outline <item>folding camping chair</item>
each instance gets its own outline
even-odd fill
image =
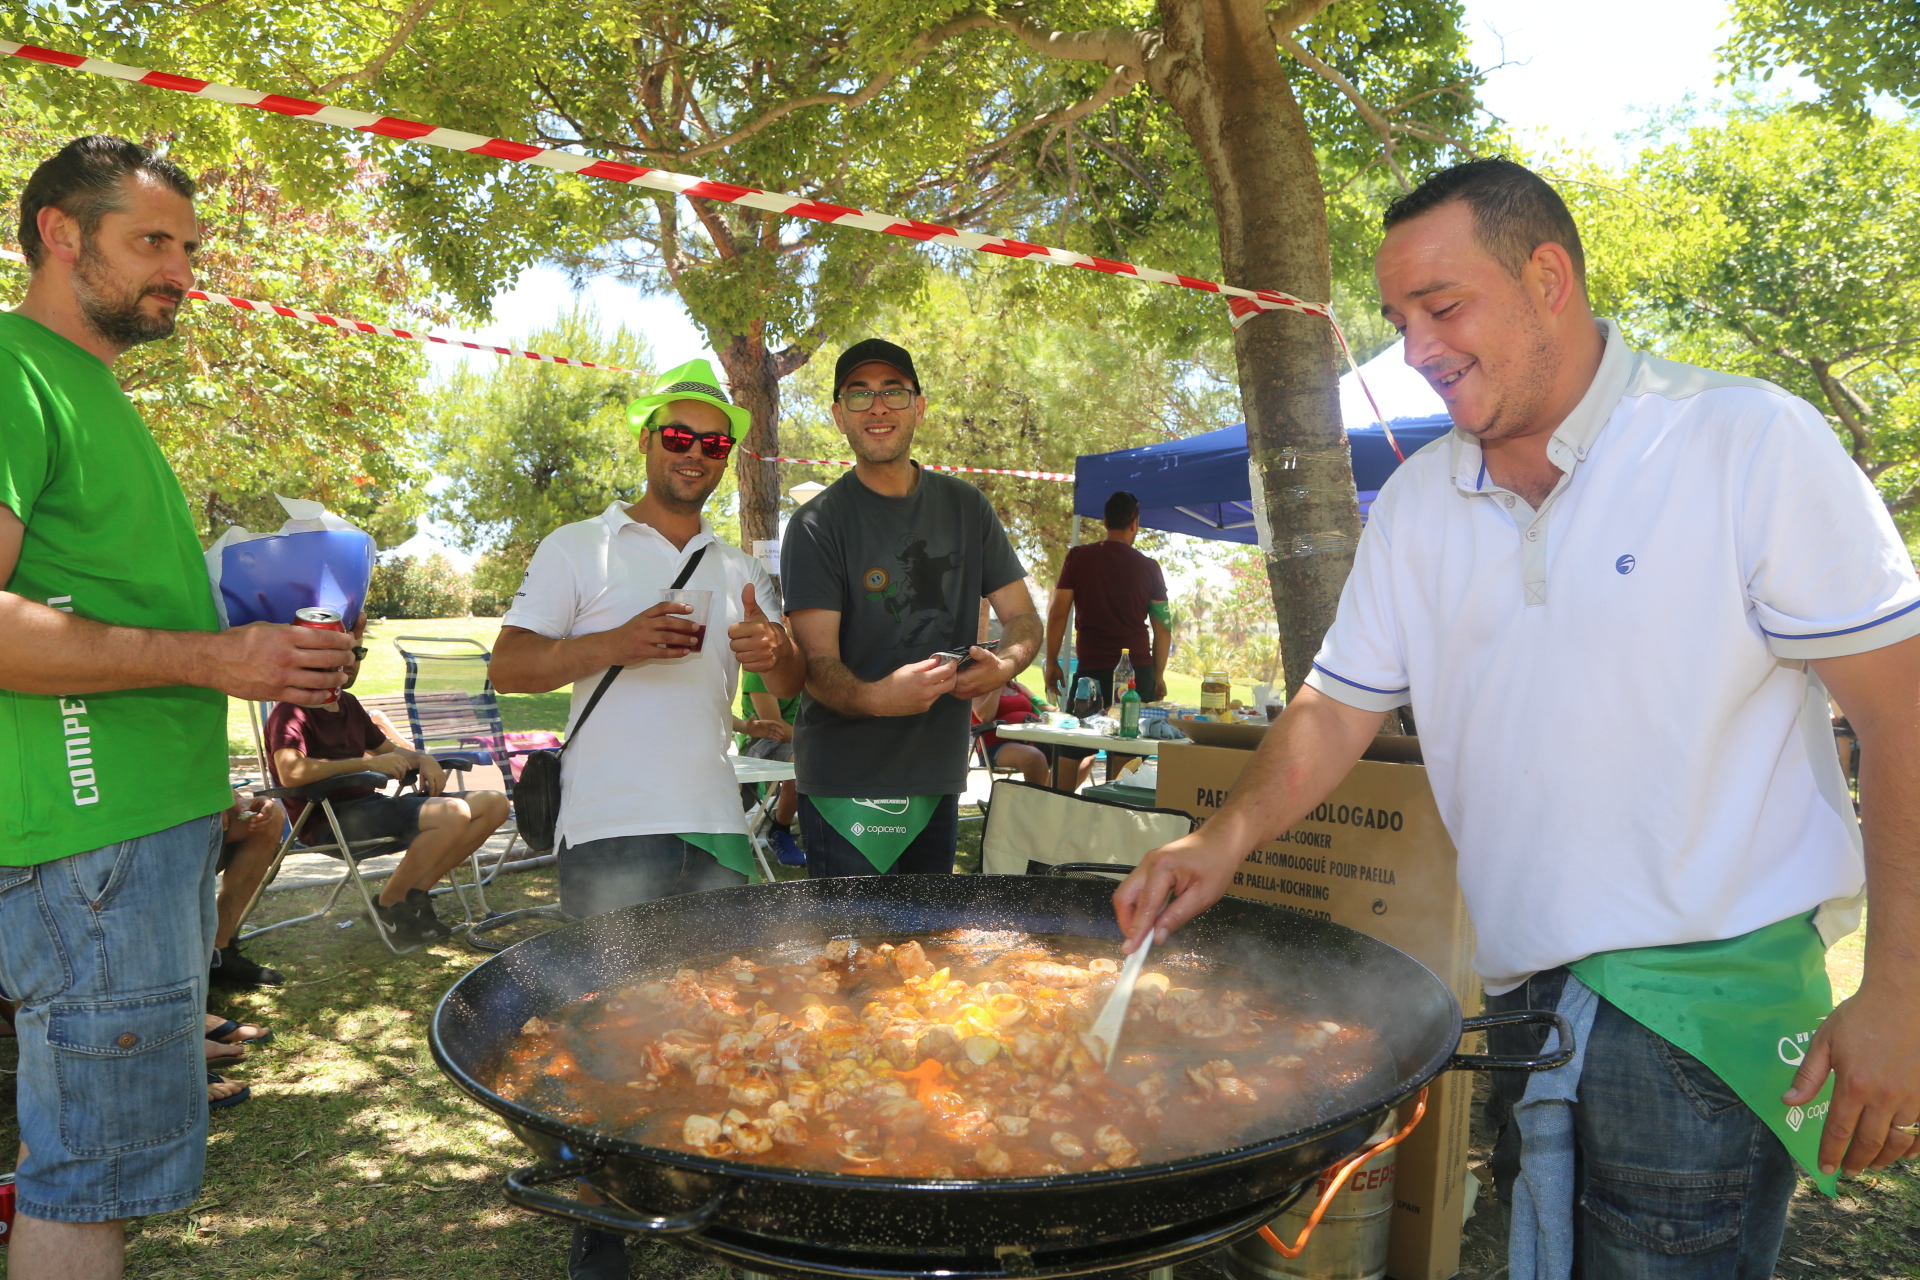
[[[980,817],[984,821],[991,808],[992,787],[1002,778],[1010,779],[1019,771],[1007,766],[998,766],[993,763],[984,742],[984,736],[1008,722],[994,720],[970,725],[970,751],[974,762],[971,766],[986,771],[989,775],[989,797],[980,804]]]
[[[1141,809],[1094,797],[1065,793],[1008,779],[994,782],[982,842],[982,872],[989,874],[1049,874],[1053,867],[1065,864],[1107,864],[1122,872],[1134,866],[1151,850],[1191,832],[1197,824],[1189,814],[1173,809]]]
[[[395,723],[411,736],[415,748],[445,759],[458,755],[477,767],[494,766],[499,770],[502,788],[511,805],[514,798],[513,757],[531,754],[540,748],[514,748],[508,743],[497,696],[488,675],[491,652],[479,641],[464,637],[398,636],[393,643],[405,662],[407,674],[401,705],[404,716],[388,711]],[[520,835],[511,818],[501,829],[509,834],[509,843],[493,864],[493,874],[507,862]],[[365,705],[391,705],[392,697],[362,700]]]
[[[267,885],[275,879],[286,856],[295,849],[300,834],[311,826],[315,813],[321,814],[333,839],[297,845],[300,852],[316,852],[338,856],[347,870],[316,911],[237,933],[236,941],[249,940],[267,932],[323,917],[331,912],[349,881],[356,884],[378,936],[391,952],[399,956],[418,949],[418,945],[398,946],[378,914],[363,859],[403,850],[406,844],[385,838],[351,842],[345,839],[332,805],[332,797],[341,791],[362,787],[383,787],[393,780],[378,772],[363,772],[341,775],[298,787],[282,786],[264,739],[264,715],[259,704],[250,704],[260,759],[272,787],[254,791],[257,796],[282,800],[293,799],[307,802],[298,820],[290,821],[268,871],[240,919],[244,922],[250,917]],[[449,871],[450,890],[457,895],[465,920],[459,927],[471,931],[477,919],[457,876]],[[467,860],[483,914],[486,910],[477,849]],[[471,767],[468,761],[456,757],[441,761],[450,772],[462,772]]]
[[[393,643],[405,662],[404,721],[395,718],[412,736],[417,750],[429,751],[429,743],[448,744],[430,749],[440,759],[456,753],[479,765],[496,765],[510,805],[514,799],[513,757],[532,754],[541,748],[514,748],[507,742],[497,696],[488,676],[491,653],[481,642],[465,637],[398,636]],[[512,817],[501,829],[509,832],[509,842],[480,884],[482,920],[465,934],[469,945],[484,951],[503,951],[503,945],[481,940],[485,932],[526,919],[565,919],[557,904],[530,907],[504,913],[493,912],[484,901],[484,888],[509,860],[514,844],[522,838]]]

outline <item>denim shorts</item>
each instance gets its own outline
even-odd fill
[[[1575,1275],[1601,1280],[1771,1280],[1798,1174],[1784,1146],[1759,1117],[1706,1065],[1602,999],[1588,1044],[1573,1115],[1575,1126]],[[1497,1138],[1491,1162],[1499,1197],[1508,1204],[1520,1164],[1519,1135],[1511,1117],[1530,1077],[1520,1072],[1493,1072],[1486,1117]],[[1516,990],[1487,999],[1488,1013],[1556,1008],[1567,977],[1565,967],[1536,974]],[[1527,1025],[1490,1030],[1488,1050],[1505,1054],[1537,1054],[1546,1040],[1544,1029]]]
[[[420,834],[420,811],[432,797],[423,793],[399,796],[374,795],[333,802],[332,807],[342,833],[349,843],[357,845],[364,841],[381,840],[385,844],[356,850],[356,857],[368,857],[405,848]],[[322,813],[317,813],[305,822],[301,844],[333,846],[334,836]],[[318,850],[336,858],[343,856],[335,847]]]
[[[572,845],[562,840],[557,857],[562,911],[571,918],[582,919],[635,904],[675,895],[746,884],[747,878],[718,862],[712,855],[674,834],[642,834],[601,839]]]
[[[44,1221],[90,1223],[184,1209],[200,1194],[208,1130],[203,1042],[206,980],[217,924],[214,865],[222,843],[219,820],[209,816],[149,835],[30,867],[0,867],[0,986],[24,1003],[15,1017],[19,1054],[17,1118],[29,1153],[16,1174],[18,1212]]]

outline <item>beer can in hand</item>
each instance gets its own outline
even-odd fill
[[[319,630],[324,630],[344,633],[346,631],[341,614],[336,611],[321,607],[309,607],[300,609],[295,612],[293,625]],[[330,689],[325,700],[327,704],[338,703],[338,692]]]
[[[10,1241],[11,1231],[15,1213],[15,1175],[12,1173],[0,1174],[0,1245],[5,1245]]]

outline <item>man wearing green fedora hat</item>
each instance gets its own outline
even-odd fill
[[[758,673],[776,697],[796,696],[805,680],[804,662],[780,622],[763,611],[777,606],[772,580],[758,561],[716,538],[700,509],[723,477],[730,451],[749,426],[748,412],[730,404],[706,360],[694,360],[668,372],[627,411],[645,461],[646,491],[636,504],[611,503],[598,517],[560,527],[543,540],[505,618],[490,669],[500,692],[539,693],[573,684],[568,749],[562,759],[562,801],[556,830],[562,909],[579,918],[664,896],[744,883],[753,869],[738,787],[726,756],[732,697],[740,669]],[[620,1237],[582,1227],[575,1231],[568,1267],[572,1280],[619,1280],[629,1274]],[[609,669],[623,667],[583,725],[582,712]],[[675,586],[708,598],[685,603],[662,597]]]

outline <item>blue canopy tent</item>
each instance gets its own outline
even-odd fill
[[[1123,489],[1139,497],[1142,527],[1249,544],[1256,543],[1245,425],[1241,424],[1181,440],[1076,458],[1073,514],[1100,520],[1107,497]],[[1347,432],[1363,522],[1379,489],[1400,463],[1378,423]],[[1452,429],[1446,414],[1395,418],[1389,425],[1406,456]]]

